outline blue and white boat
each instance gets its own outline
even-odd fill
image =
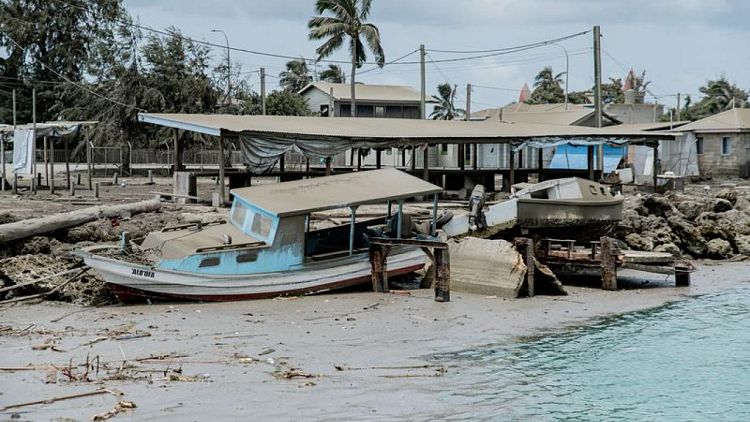
[[[415,196],[434,195],[435,205],[441,188],[395,169],[383,169],[236,189],[231,192],[234,198],[227,222],[211,224],[192,224],[166,228],[148,235],[139,247],[139,256],[149,258],[136,260],[122,254],[115,245],[99,245],[81,249],[77,253],[110,284],[120,300],[171,299],[211,301],[237,300],[313,293],[350,286],[371,281],[371,267],[368,254],[368,235],[375,233],[379,236],[391,226],[395,237],[406,235],[408,228],[402,226],[404,201]],[[388,276],[396,276],[416,271],[424,267],[427,257],[418,247],[398,246],[392,248],[387,260]],[[351,211],[351,223],[325,229],[310,231],[311,213],[348,207]],[[360,205],[388,203],[388,217],[356,222],[356,210]],[[391,203],[397,204],[398,213],[391,215]]]

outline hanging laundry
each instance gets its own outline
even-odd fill
[[[35,143],[34,131],[27,129],[16,129],[14,132],[13,143],[13,173],[18,174],[26,174],[31,175],[33,174],[33,170]]]

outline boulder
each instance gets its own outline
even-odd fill
[[[667,243],[656,246],[654,249],[654,252],[660,252],[669,253],[673,256],[678,258],[682,257],[682,253],[680,249],[676,244],[672,243]]]
[[[738,253],[745,256],[750,256],[750,235],[739,235],[735,237],[735,242],[737,249]]]
[[[652,251],[654,248],[654,242],[652,238],[636,233],[632,233],[625,236],[625,241],[629,247],[636,250],[647,251]]]
[[[687,200],[677,203],[677,209],[689,220],[693,220],[699,216],[702,212],[706,211],[706,205],[700,202],[691,200]]]
[[[706,255],[712,258],[721,259],[727,258],[731,256],[733,252],[731,245],[729,242],[723,239],[712,239],[707,243],[706,248]]]
[[[718,213],[724,212],[733,209],[733,204],[728,200],[720,198],[714,198],[711,202],[710,206],[712,211]]]
[[[643,202],[643,206],[647,209],[649,214],[657,216],[666,217],[675,213],[677,210],[672,204],[669,199],[662,196],[656,195],[651,195],[644,198]]]
[[[706,240],[702,235],[699,229],[687,220],[679,216],[675,215],[667,219],[669,225],[675,234],[680,240],[684,250],[693,255],[700,256],[705,254],[706,246]]]
[[[732,207],[734,207],[738,200],[738,193],[736,190],[730,189],[725,189],[716,194],[715,197],[718,198],[726,200],[731,203]]]

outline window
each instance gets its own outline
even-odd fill
[[[251,230],[255,233],[260,235],[265,238],[269,236],[272,224],[272,219],[259,213],[256,213],[253,218]]]
[[[236,256],[236,262],[239,263],[245,263],[252,262],[256,261],[257,257],[257,251],[253,251],[251,252],[245,252],[240,254]]]
[[[704,143],[703,138],[697,138],[696,145],[696,151],[698,155],[703,155],[704,153]]]
[[[381,106],[376,106],[375,109],[375,117],[376,117],[380,118],[385,117],[385,107]]]
[[[722,149],[721,151],[722,155],[730,155],[732,152],[732,148],[731,137],[722,137]]]
[[[243,227],[245,220],[247,212],[247,208],[238,200],[234,202],[234,207],[232,211],[231,218],[240,228]]]
[[[327,105],[320,105],[320,115],[323,117],[328,117],[329,115],[329,105],[325,104]]]
[[[209,257],[211,258],[206,258],[201,261],[199,265],[200,268],[218,266],[220,263],[220,259],[217,257]]]
[[[448,144],[440,144],[440,154],[443,155],[447,155],[448,151]]]

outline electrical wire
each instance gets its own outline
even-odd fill
[[[448,50],[430,49],[426,51],[434,52],[456,54],[471,54],[488,53],[509,51],[513,51],[517,49],[534,48],[543,46],[559,42],[584,35],[592,31],[591,30],[587,30],[581,32],[553,39],[517,46],[493,49],[481,50]]]

